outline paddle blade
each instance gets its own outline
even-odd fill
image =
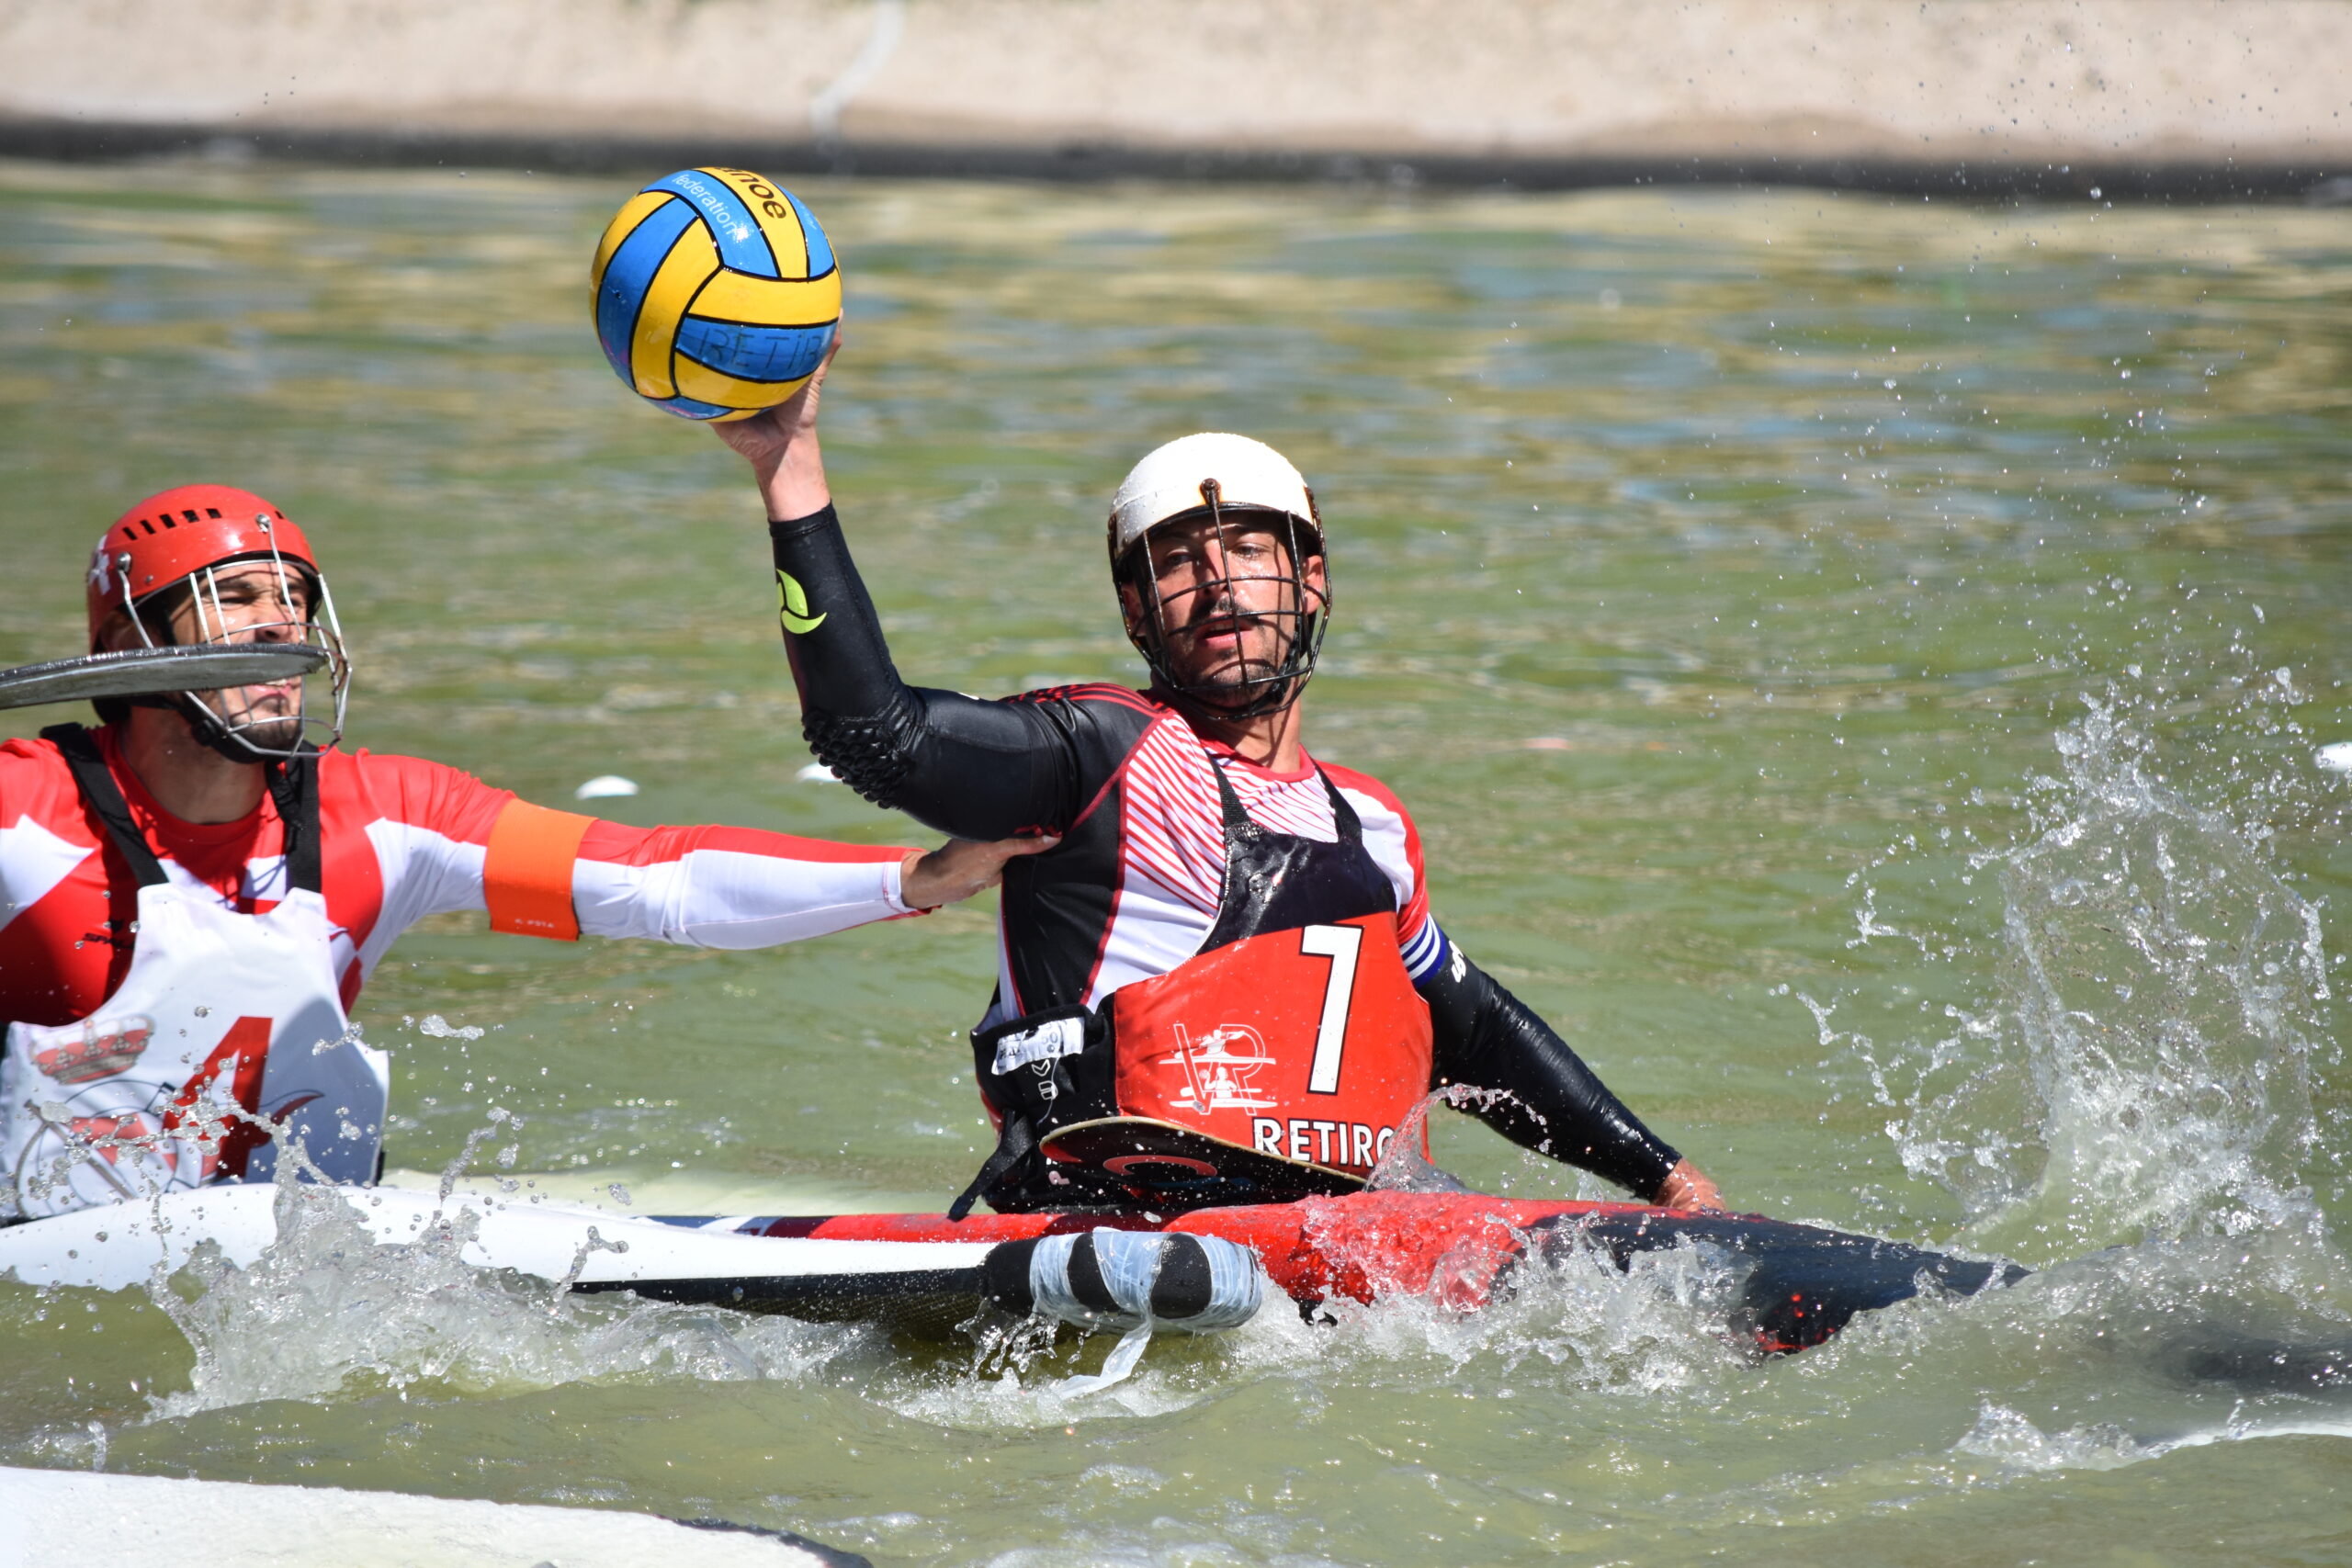
[[[108,697],[139,696],[268,683],[302,677],[326,665],[328,654],[319,648],[296,644],[243,644],[134,649],[38,663],[0,671],[0,709]]]

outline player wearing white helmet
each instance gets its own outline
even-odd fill
[[[768,507],[786,639],[813,750],[865,796],[961,838],[1057,835],[1059,846],[1006,868],[996,995],[973,1039],[979,1083],[1000,1145],[956,1208],[1182,1207],[1276,1201],[1360,1187],[1413,1107],[1434,1088],[1456,1083],[1505,1092],[1481,1097],[1472,1112],[1508,1136],[1675,1207],[1716,1207],[1714,1185],[1625,1109],[1555,1032],[1453,947],[1430,914],[1418,834],[1402,803],[1369,775],[1310,758],[1302,743],[1302,702],[1332,608],[1323,517],[1298,470],[1270,447],[1241,435],[1204,433],[1165,444],[1135,465],[1112,502],[1107,544],[1126,631],[1153,673],[1144,692],[1109,684],[1055,688],[993,701],[906,685],[897,674],[833,511],[816,434],[822,372],[792,403],[716,432],[752,464]]]
[[[1272,738],[1278,751],[1296,745],[1296,701],[1318,655],[1330,605],[1319,518],[1311,491],[1295,467],[1272,448],[1246,436],[1205,432],[1168,442],[1139,460],[1114,494],[1108,530],[1110,557],[1128,634],[1152,671],[1155,688],[1176,698],[1195,718],[1218,729],[1255,728]]]

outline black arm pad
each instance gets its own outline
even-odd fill
[[[1479,1119],[1515,1143],[1588,1170],[1651,1200],[1681,1157],[1623,1104],[1546,1023],[1458,951],[1416,987],[1430,1009],[1435,1042],[1436,1084],[1456,1083],[1507,1091],[1509,1098],[1471,1110]]]
[[[908,687],[896,671],[871,599],[857,572],[831,506],[806,518],[769,524],[783,604],[780,620],[803,711],[803,736],[816,756],[862,796],[957,838],[990,840],[1062,825],[1074,809],[1075,781],[1067,751],[1051,717],[1032,705],[987,701],[955,693]]]

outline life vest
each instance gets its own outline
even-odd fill
[[[1339,839],[1330,844],[1267,829],[1250,818],[1216,759],[1226,863],[1217,920],[1194,955],[1166,974],[1120,987],[1096,1010],[1069,1006],[1010,1021],[974,1034],[978,1081],[1000,1126],[1000,1147],[953,1212],[961,1215],[979,1195],[1000,1209],[1087,1206],[1182,1208],[1281,1201],[1359,1188],[1431,1082],[1430,1018],[1401,959],[1395,887],[1364,847],[1359,817],[1326,776]]]
[[[175,886],[146,842],[96,747],[79,725],[46,729],[139,885],[133,953],[120,984],[85,1021],[56,1028],[10,1023],[0,1064],[0,1207],[28,1218],[229,1179],[269,1179],[282,1138],[300,1135],[311,1162],[331,1181],[368,1181],[376,1173],[390,1078],[386,1055],[359,1043],[346,1023],[334,964],[332,931],[322,893],[315,761],[303,758],[272,769],[271,785],[286,831],[287,894],[265,914],[226,910],[209,892]]]

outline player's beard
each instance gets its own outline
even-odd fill
[[[243,691],[204,693],[195,698],[215,718],[232,755],[241,743],[257,751],[284,752],[294,750],[304,736],[303,703],[299,692],[289,711],[257,713],[244,701]]]
[[[1191,676],[1185,688],[1194,700],[1210,708],[1239,707],[1256,700],[1283,667],[1288,656],[1291,637],[1281,615],[1244,617],[1238,648],[1218,651],[1214,667],[1200,669],[1198,641],[1193,643],[1195,674]]]
[[[257,750],[274,752],[290,751],[296,748],[303,734],[303,720],[297,715],[253,722],[236,729],[236,736]]]

